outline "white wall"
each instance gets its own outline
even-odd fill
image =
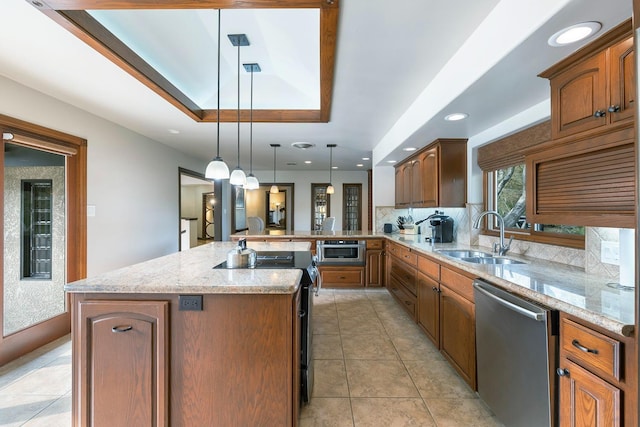
[[[303,231],[311,230],[311,183],[328,183],[328,171],[277,171],[277,181],[284,183],[294,183],[295,192],[294,197],[295,208],[294,217],[294,230]],[[367,229],[368,213],[367,215],[368,197],[367,171],[345,171],[333,170],[332,175],[332,183],[336,191],[331,197],[331,216],[336,216],[335,230],[342,230],[342,200],[343,196],[342,183],[362,183],[362,227]],[[253,171],[261,182],[273,182],[273,171]]]
[[[87,271],[89,276],[177,251],[179,235],[179,178],[178,167],[204,172],[205,162],[186,156],[182,153],[65,103],[23,86],[0,76],[0,113],[29,122],[87,139],[88,143],[87,176],[87,203],[96,207],[96,216],[87,218]]]

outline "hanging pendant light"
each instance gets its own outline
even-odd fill
[[[276,184],[276,149],[281,146],[279,145],[281,144],[270,144],[274,149],[274,173],[273,182],[274,182],[270,189],[270,193],[273,194],[279,193],[279,189],[277,185]]]
[[[251,63],[249,64],[243,64],[246,71],[251,72],[250,107],[250,172],[247,177],[246,182],[245,189],[250,190],[258,189],[260,185],[258,179],[254,176],[253,171],[252,165],[253,153],[252,130],[253,120],[253,73],[262,71],[258,63]]]
[[[327,147],[331,148],[330,149],[330,168],[329,170],[330,174],[329,185],[327,188],[326,193],[329,194],[334,194],[335,191],[333,186],[332,185],[331,180],[332,182],[332,149],[337,146],[335,145],[337,144],[327,144]]]
[[[220,10],[218,10],[218,38],[217,61],[217,152],[216,156],[208,165],[205,172],[205,177],[208,179],[220,180],[229,178],[229,168],[220,156],[220,54],[221,24]]]
[[[246,183],[246,175],[240,166],[240,46],[249,46],[249,42],[245,34],[232,34],[228,36],[233,46],[237,46],[238,50],[237,60],[238,76],[238,95],[237,118],[238,129],[237,134],[237,167],[231,172],[230,179],[230,184],[237,186],[244,186]]]

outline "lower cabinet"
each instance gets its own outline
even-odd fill
[[[74,326],[74,356],[85,363],[74,363],[74,426],[112,425],[117,426],[168,426],[168,360],[167,356],[168,312],[169,303],[165,301],[83,301],[78,305],[79,313]]]
[[[364,278],[365,274],[364,267],[358,266],[338,266],[327,265],[323,266],[319,266],[319,270],[322,282],[322,287],[331,288],[354,288],[363,287],[365,283]]]
[[[440,322],[439,318],[440,314],[440,287],[438,282],[421,272],[418,272],[418,314],[417,319],[419,325],[437,348],[440,348],[440,334],[439,330]]]
[[[384,286],[384,268],[385,264],[384,259],[384,242],[380,239],[368,239],[366,245],[366,253],[365,282],[367,287],[380,287]]]
[[[634,385],[637,363],[634,350],[633,339],[616,335],[604,330],[600,330],[595,326],[561,313],[560,324],[560,355],[558,372],[559,378],[559,427],[577,427],[581,426],[612,427],[635,425],[637,413],[636,389]],[[629,378],[625,378],[625,373],[629,373]]]

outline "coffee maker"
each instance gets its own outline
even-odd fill
[[[436,243],[449,243],[453,241],[453,230],[454,222],[452,218],[448,216],[441,214],[437,214],[430,217],[430,223],[432,231],[432,241]]]

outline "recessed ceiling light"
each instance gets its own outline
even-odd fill
[[[362,160],[367,161],[371,159],[368,157],[363,157]]]
[[[308,160],[305,160],[304,163],[307,164],[312,164],[312,161]]]
[[[386,162],[391,163],[396,163],[396,160],[389,160]]]
[[[172,134],[179,134],[180,132],[179,130],[173,129],[168,129],[168,132]]]
[[[365,165],[361,164],[356,164],[357,167],[362,167]]]
[[[291,144],[292,146],[293,147],[301,149],[306,149],[311,148],[315,146],[316,145],[308,142],[295,142]]]
[[[591,21],[589,22],[579,23],[563,29],[557,32],[549,38],[548,43],[550,46],[557,47],[561,47],[587,38],[598,32],[603,27],[599,22]]]
[[[469,116],[468,115],[467,113],[454,113],[447,115],[444,119],[444,120],[449,121],[457,121],[465,119]]]
[[[332,166],[332,169],[338,169],[338,167],[336,166]]]
[[[416,147],[407,147],[403,148],[403,151],[412,152],[410,151],[415,151],[416,149]]]

